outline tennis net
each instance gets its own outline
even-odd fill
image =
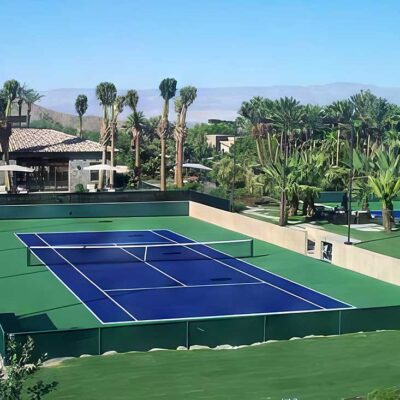
[[[220,260],[234,258],[243,258],[252,257],[254,252],[253,239],[243,239],[239,240],[178,243],[161,243],[144,245],[126,244],[104,245],[75,245],[35,246],[27,247],[27,264],[30,266],[48,264],[71,264],[75,265],[96,264],[116,264],[141,262],[176,261],[204,260],[213,259]]]

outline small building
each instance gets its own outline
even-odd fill
[[[223,134],[217,134],[215,135],[207,135],[207,142],[209,146],[214,148],[219,152],[225,153],[229,153],[230,152],[230,148],[234,142],[234,136]]]
[[[10,163],[33,168],[34,173],[14,173],[13,179],[14,185],[24,185],[31,191],[75,191],[76,184],[82,184],[85,188],[88,183],[98,183],[98,171],[86,171],[84,167],[100,163],[102,156],[102,146],[98,143],[51,129],[16,128],[12,128],[9,152]],[[0,173],[0,185],[4,183],[4,173]],[[1,156],[3,156],[1,147],[0,146]]]

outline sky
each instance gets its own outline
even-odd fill
[[[277,85],[317,85],[338,82],[349,82],[400,87],[400,1],[395,0],[124,0],[0,0],[0,82],[14,78],[40,91],[61,88],[94,88],[100,81],[111,81],[119,88],[149,89],[158,87],[159,82],[166,77],[176,77],[180,86],[190,84],[201,88],[212,87],[264,86]]]

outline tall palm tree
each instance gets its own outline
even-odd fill
[[[126,125],[129,128],[131,136],[131,147],[134,152],[135,167],[136,179],[140,182],[141,169],[140,146],[141,142],[141,138],[143,134],[144,129],[145,121],[143,113],[137,110],[137,105],[139,100],[139,96],[136,90],[128,90],[126,94],[126,98],[125,102],[131,110],[132,112],[128,117]]]
[[[110,155],[110,162],[112,167],[116,166],[115,165],[115,150],[117,131],[118,133],[117,127],[117,123],[119,114],[122,113],[125,102],[125,96],[117,96],[112,106],[112,114],[110,123],[111,127],[111,136],[110,140],[111,144]],[[110,170],[110,187],[113,188],[114,186],[114,180],[115,172]]]
[[[7,164],[9,164],[9,141],[12,131],[12,125],[6,119],[11,115],[12,107],[13,103],[17,97],[20,86],[19,82],[15,80],[9,80],[4,83],[2,93],[6,104],[4,114],[4,119],[0,125],[0,141],[2,149],[3,155],[2,160]],[[8,171],[5,174],[5,184],[8,189],[11,187],[10,182],[10,177]]]
[[[341,143],[341,134],[343,131],[348,132],[350,128],[351,121],[354,113],[354,106],[352,102],[348,100],[343,100],[341,101],[336,101],[327,107],[326,112],[328,117],[328,121],[332,122],[332,123],[337,130],[336,153],[336,166],[339,166],[340,151]]]
[[[355,117],[361,121],[361,131],[362,135],[361,139],[357,133],[357,146],[359,146],[361,140],[365,149],[366,155],[369,156],[371,147],[371,132],[370,130],[372,122],[372,117],[371,113],[372,111],[373,103],[377,98],[368,90],[365,91],[361,90],[360,92],[350,97],[350,99],[353,104],[355,111]]]
[[[177,119],[174,132],[174,136],[176,141],[176,154],[175,177],[175,184],[178,188],[182,188],[183,184],[182,168],[183,162],[183,150],[184,142],[186,138],[187,134],[186,117],[189,106],[193,103],[197,96],[197,89],[192,86],[187,86],[180,89],[180,96],[176,99],[175,104],[175,110],[177,114]]]
[[[33,89],[27,89],[24,93],[24,100],[27,105],[27,126],[29,129],[30,125],[31,115],[32,109],[32,105],[45,96],[43,95],[42,95],[37,92]]]
[[[22,108],[23,104],[25,101],[25,96],[28,91],[33,90],[27,88],[26,84],[21,85],[23,86],[20,85],[17,92],[18,116],[21,117],[22,117]],[[22,123],[20,120],[19,122],[19,127],[23,126],[22,125]]]
[[[296,130],[297,132],[302,125],[304,114],[304,109],[296,99],[285,97],[275,101],[272,116],[272,120],[275,127],[280,131],[281,137],[281,158],[282,168],[279,169],[282,175],[280,187],[281,189],[280,214],[279,223],[282,227],[287,224],[287,204],[288,186],[286,181],[287,163],[289,154],[288,141],[289,137],[293,140]]]
[[[252,124],[252,134],[256,141],[257,153],[259,161],[261,166],[265,166],[269,158],[270,161],[273,156],[271,137],[272,126],[270,117],[273,104],[271,100],[256,96],[247,102],[243,102],[238,113]],[[267,140],[267,150],[264,142],[265,137]],[[266,150],[269,154],[268,158],[267,156]]]
[[[169,103],[170,99],[174,97],[176,92],[177,81],[173,78],[166,78],[161,81],[159,86],[160,94],[164,101],[163,111],[157,128],[157,133],[160,139],[161,149],[160,174],[160,190],[165,192],[166,186],[166,170],[165,165],[166,145],[165,140],[169,133],[170,129],[168,118],[169,110]]]
[[[82,135],[82,130],[83,116],[86,112],[88,107],[88,99],[86,95],[82,94],[77,96],[75,103],[75,109],[78,115],[79,119],[79,123],[78,136],[81,137]]]
[[[103,107],[103,116],[102,125],[100,131],[100,142],[103,148],[102,155],[102,163],[105,164],[107,156],[107,147],[111,139],[112,134],[111,129],[111,122],[113,115],[112,108],[117,96],[117,92],[116,88],[114,84],[109,82],[101,82],[96,88],[96,96],[100,103]],[[103,187],[104,179],[103,171],[99,171],[99,186],[100,190]]]

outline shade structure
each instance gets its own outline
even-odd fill
[[[22,166],[16,165],[17,164],[13,164],[9,165],[4,165],[0,166],[0,171],[17,172],[25,172],[30,173],[35,171],[33,170],[35,169]]]
[[[117,167],[113,167],[107,164],[97,164],[95,165],[88,166],[83,168],[84,170],[95,171],[117,171]]]
[[[189,168],[201,170],[206,171],[211,171],[212,169],[208,167],[201,164],[193,163],[185,163],[181,166],[184,168]]]
[[[124,165],[118,165],[114,168],[116,168],[116,172],[120,174],[125,174],[129,173],[129,169],[128,166]]]

